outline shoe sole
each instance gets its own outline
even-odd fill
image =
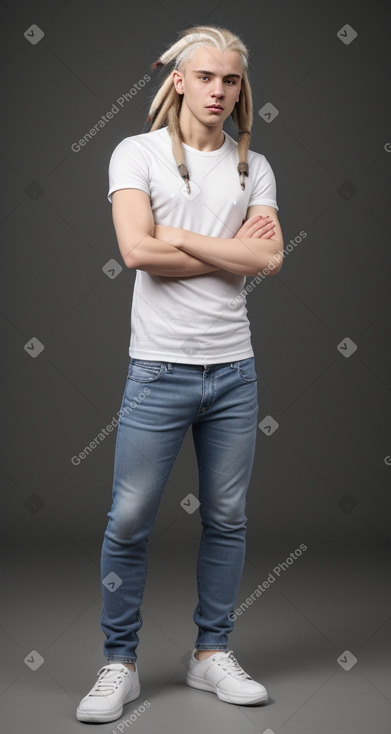
[[[141,686],[138,686],[138,688],[131,692],[125,699],[122,705],[121,705],[116,709],[106,712],[98,712],[89,711],[89,712],[77,709],[76,714],[77,719],[82,722],[96,722],[98,723],[115,721],[122,716],[124,705],[128,704],[140,696]]]
[[[254,696],[224,692],[212,683],[199,678],[188,672],[186,679],[186,683],[190,686],[197,689],[215,693],[219,699],[225,702],[237,704],[241,705],[245,705],[266,702],[268,699],[268,692]]]

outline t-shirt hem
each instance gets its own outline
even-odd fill
[[[263,205],[270,206],[274,208],[279,212],[279,208],[276,201],[275,200],[267,199],[263,199],[261,200],[255,200],[255,202],[248,203],[248,208],[252,206]]]
[[[254,356],[254,352],[252,348],[246,350],[242,350],[238,352],[221,355],[191,357],[183,354],[146,352],[142,350],[129,349],[129,356],[136,359],[141,359],[174,363],[190,364],[199,365],[208,364],[210,365],[242,360]]]
[[[108,195],[107,193],[107,198],[110,203],[112,203],[112,193],[113,193],[118,190],[127,189],[135,189],[140,190],[144,192],[149,196],[149,191],[144,187],[138,184],[126,183],[128,184],[124,184],[120,185],[120,184],[114,186],[110,188]]]

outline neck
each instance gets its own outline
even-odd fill
[[[188,145],[200,151],[207,152],[217,150],[223,145],[225,138],[222,128],[223,123],[218,123],[208,126],[197,120],[187,107],[184,100],[179,115],[179,121],[183,142]]]

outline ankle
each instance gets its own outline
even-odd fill
[[[123,663],[128,669],[134,672],[136,671],[136,667],[134,663]]]
[[[135,663],[130,663],[122,662],[122,664],[130,670],[134,672],[136,671],[136,668]]]
[[[195,654],[196,659],[200,661],[202,661],[215,654],[216,653],[221,652],[221,650],[214,649],[216,650],[197,650]]]

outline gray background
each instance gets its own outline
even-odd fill
[[[121,264],[107,199],[107,168],[112,150],[124,137],[146,131],[145,118],[162,76],[149,68],[181,29],[200,23],[219,24],[239,33],[250,49],[254,120],[251,148],[266,155],[276,175],[279,214],[286,245],[304,229],[308,236],[288,254],[278,277],[265,279],[247,298],[259,379],[260,421],[271,415],[280,427],[269,436],[260,429],[248,504],[248,550],[238,605],[303,542],[308,547],[238,619],[230,643],[244,668],[269,688],[270,704],[260,707],[235,707],[185,685],[186,662],[197,633],[191,618],[196,601],[195,567],[200,529],[198,512],[186,513],[179,503],[189,492],[197,496],[197,468],[189,434],[171,474],[150,543],[150,567],[143,608],[144,621],[138,653],[142,693],[118,722],[89,729],[110,732],[146,699],[152,704],[131,726],[141,732],[213,732],[350,734],[389,733],[391,716],[390,619],[390,277],[390,3],[364,0],[232,2],[98,2],[22,2],[2,1],[1,94],[3,104],[1,252],[1,318],[3,350],[0,370],[3,428],[1,445],[3,573],[0,636],[3,661],[0,694],[4,730],[72,733],[86,727],[75,719],[75,707],[92,685],[103,660],[100,615],[99,557],[110,504],[115,438],[114,431],[77,467],[71,461],[119,411],[127,368],[133,272],[125,269],[112,279],[102,269],[111,258]],[[70,148],[148,72],[152,78],[79,153]],[[23,35],[33,23],[44,31],[43,38],[35,46]],[[280,111],[269,124],[257,112],[269,101]],[[336,34],[348,23],[358,34],[348,45]],[[32,338],[42,342],[44,350],[32,359]],[[358,661],[346,671],[336,659],[354,660]],[[347,358],[346,337],[358,348]],[[39,660],[44,662],[34,671],[25,660]]]

